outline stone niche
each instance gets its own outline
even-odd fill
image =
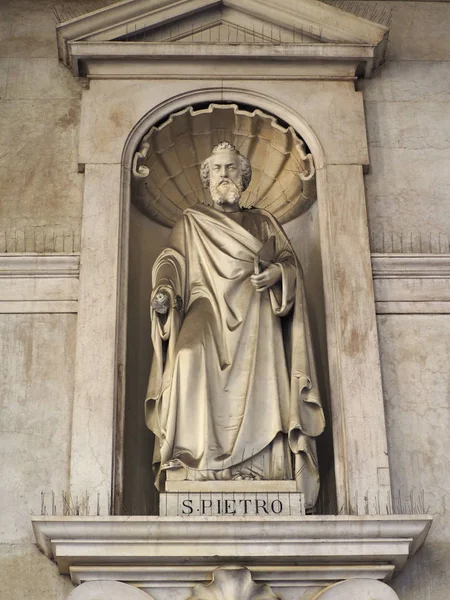
[[[258,108],[221,102],[190,106],[174,113],[152,127],[142,139],[133,158],[132,168],[128,273],[128,325],[125,412],[123,505],[130,514],[149,514],[139,498],[153,498],[153,475],[150,468],[151,447],[153,442],[149,433],[143,429],[141,399],[145,397],[151,356],[149,318],[150,276],[154,260],[166,242],[170,229],[185,209],[198,203],[211,204],[209,193],[203,188],[200,177],[200,165],[217,143],[227,140],[251,161],[253,174],[251,182],[241,201],[241,206],[262,208],[269,211],[284,225],[302,265],[308,295],[321,389],[330,423],[328,371],[326,344],[324,298],[316,185],[316,172],[313,157],[305,143],[292,126]],[[336,502],[331,430],[331,425],[319,440],[322,491],[319,512],[335,512]],[[136,440],[140,437],[147,441],[138,448]],[[150,514],[158,508],[154,498]],[[136,494],[136,490],[142,490],[141,496]]]
[[[355,80],[382,65],[388,32],[384,27],[314,0],[279,0],[276,5],[264,0],[133,0],[118,3],[57,26],[60,59],[88,84],[83,92],[78,161],[85,178],[70,475],[71,494],[81,497],[99,493],[96,515],[65,517],[34,517],[37,544],[78,587],[70,596],[75,600],[152,597],[156,600],[199,598],[248,598],[315,599],[365,598],[391,600],[397,597],[385,583],[423,543],[431,523],[430,517],[391,516],[390,481],[363,177],[368,157],[362,94],[355,90]],[[233,141],[255,163],[255,176],[244,202],[266,206],[280,218],[303,264],[328,428],[318,445],[323,487],[316,516],[158,517],[150,467],[152,439],[144,424],[142,405],[151,355],[148,312],[151,265],[166,241],[171,225],[184,207],[198,200],[207,202],[199,187],[197,168],[216,141]]]

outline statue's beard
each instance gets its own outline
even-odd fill
[[[225,204],[234,204],[238,203],[241,197],[243,189],[242,181],[242,177],[239,177],[236,183],[228,178],[222,178],[215,184],[210,184],[210,192],[213,202],[220,205]]]

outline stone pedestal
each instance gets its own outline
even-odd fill
[[[187,518],[197,516],[217,517],[240,516],[264,517],[269,516],[305,516],[304,495],[296,492],[277,492],[262,492],[256,493],[234,492],[208,492],[198,493],[184,492],[160,494],[160,516],[183,516]]]

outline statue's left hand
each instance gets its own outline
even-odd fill
[[[268,289],[280,280],[282,276],[282,272],[281,267],[277,264],[270,264],[263,272],[259,274],[255,274],[251,276],[251,282],[256,291],[260,293]]]
[[[164,315],[168,313],[170,302],[170,298],[168,294],[164,292],[158,292],[155,296],[151,302],[152,308],[159,314]]]

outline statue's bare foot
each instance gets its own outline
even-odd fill
[[[173,459],[165,463],[161,466],[161,470],[176,469],[177,469],[184,466],[179,459]]]
[[[243,480],[246,481],[254,481],[261,480],[261,478],[259,475],[248,473],[236,472],[233,476],[232,480],[239,481]]]

